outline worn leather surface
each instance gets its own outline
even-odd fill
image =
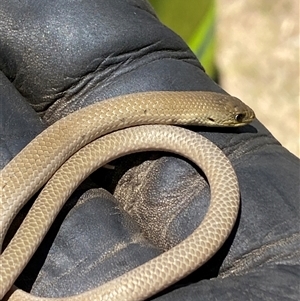
[[[196,90],[223,91],[205,73],[197,60],[181,39],[160,23],[146,2],[137,0],[37,1],[23,2],[2,0],[0,6],[0,85],[1,130],[0,166],[7,164],[29,141],[49,124],[76,109],[106,98],[137,91],[160,90]],[[161,153],[148,153],[122,158],[113,163],[114,169],[101,169],[81,185],[58,218],[44,243],[17,282],[19,286],[37,295],[53,297],[71,295],[103,283],[159,254],[185,237],[198,225],[205,213],[209,200],[209,188],[201,172],[184,159]],[[283,148],[259,122],[255,122],[241,129],[193,128],[217,144],[228,156],[237,172],[241,191],[241,208],[239,217],[231,236],[223,247],[205,266],[154,299],[165,300],[299,300],[299,159]]]

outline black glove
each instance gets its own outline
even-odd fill
[[[134,0],[40,1],[27,1],[25,5],[15,1],[2,0],[0,4],[0,67],[2,71],[0,90],[2,120],[1,125],[1,162],[2,167],[40,131],[63,116],[86,105],[117,95],[150,90],[204,90],[222,92],[219,86],[209,79],[194,56],[182,40],[159,22],[147,2]],[[204,178],[185,160],[161,153],[129,156],[114,162],[115,170],[101,169],[81,185],[59,216],[43,244],[17,282],[18,286],[40,296],[56,297],[76,294],[105,282],[160,254],[165,249],[179,242],[195,229],[205,214],[209,198],[209,189]],[[231,160],[238,176],[241,192],[241,211],[233,232],[219,252],[207,263],[191,275],[155,298],[159,300],[269,300],[299,299],[299,160],[282,147],[259,122],[255,121],[251,125],[236,129],[196,128],[199,132],[219,146]],[[123,199],[133,217],[117,207],[115,197]],[[113,196],[98,187],[105,187]]]

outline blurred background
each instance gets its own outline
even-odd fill
[[[179,34],[189,45],[204,66],[209,75],[214,79],[229,93],[240,98],[254,109],[258,118],[287,150],[300,157],[300,127],[299,116],[300,112],[299,89],[299,0],[291,0],[264,1],[258,0],[191,0],[187,1],[177,0],[150,0],[162,22]]]

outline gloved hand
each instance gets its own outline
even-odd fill
[[[48,125],[75,110],[106,98],[139,91],[162,90],[204,90],[222,92],[221,88],[208,78],[198,61],[180,38],[161,24],[146,1],[126,0],[50,1],[46,2],[28,1],[24,3],[2,0],[0,4],[0,67],[3,73],[0,77],[1,121],[1,162],[2,167],[38,133]],[[56,221],[45,241],[17,282],[18,286],[40,296],[56,297],[76,294],[105,282],[160,254],[166,248],[179,242],[195,229],[205,214],[209,199],[209,188],[200,173],[185,160],[160,153],[151,153],[126,157],[114,162],[115,170],[102,169],[84,182],[74,194]],[[188,277],[154,298],[158,300],[281,300],[285,298],[295,300],[299,297],[299,202],[299,160],[282,147],[259,122],[255,121],[251,125],[236,129],[200,128],[195,129],[219,146],[231,160],[239,179],[241,194],[241,210],[233,232],[225,244],[209,262]],[[122,200],[124,206],[129,207],[129,213],[136,216],[135,220],[116,205],[116,198]],[[112,195],[99,187],[105,187]]]

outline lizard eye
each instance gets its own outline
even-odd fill
[[[244,118],[245,118],[245,114],[244,113],[240,113],[236,115],[235,116],[235,120],[240,123],[243,122]]]

